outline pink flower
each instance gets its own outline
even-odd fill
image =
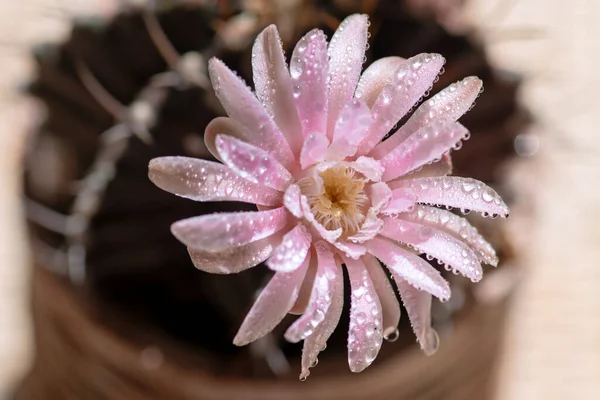
[[[269,333],[289,313],[302,314],[284,334],[290,342],[304,341],[301,378],[305,379],[339,320],[343,304],[343,264],[351,281],[350,329],[348,339],[348,358],[351,371],[360,372],[375,360],[384,339],[396,336],[401,310],[387,276],[389,270],[396,283],[421,348],[429,355],[436,350],[438,338],[431,326],[430,309],[432,295],[446,301],[450,296],[450,288],[437,269],[417,255],[424,253],[476,282],[482,278],[481,262],[497,265],[495,251],[464,218],[434,206],[478,211],[486,215],[508,215],[508,208],[494,190],[473,179],[447,176],[451,169],[449,152],[469,136],[466,128],[455,121],[470,108],[481,89],[481,81],[473,76],[453,84],[420,106],[406,123],[386,141],[380,142],[393,127],[430,89],[446,60],[438,54],[421,54],[407,60],[392,56],[376,61],[360,75],[367,41],[367,16],[353,15],[344,20],[328,45],[324,33],[315,29],[302,38],[294,49],[288,71],[277,28],[269,26],[258,36],[253,48],[252,62],[256,95],[218,59],[210,59],[209,70],[214,89],[229,117],[212,120],[205,132],[206,146],[221,163],[181,157],[163,157],[150,161],[150,179],[160,188],[195,201],[239,201],[256,204],[259,211],[215,214],[186,219],[173,224],[172,233],[186,246],[196,267],[206,272],[224,274],[241,272],[264,261],[275,273],[256,301],[234,339],[235,345],[245,345]]]

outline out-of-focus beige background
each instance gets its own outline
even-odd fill
[[[521,203],[514,208],[509,227],[518,241],[524,272],[511,319],[498,378],[498,399],[600,399],[600,222],[600,132],[596,132],[600,113],[600,103],[598,99],[600,68],[600,1],[594,0],[469,0],[466,14],[478,31],[497,66],[520,73],[527,78],[521,97],[539,120],[532,136],[523,132],[530,146],[540,146],[535,156],[523,158],[510,172],[510,182],[520,192]],[[34,121],[28,111],[31,104],[14,93],[14,89],[32,73],[27,51],[34,43],[59,40],[67,31],[71,16],[96,10],[110,14],[114,0],[2,0],[0,7],[0,398],[26,368],[31,356],[31,329],[27,312],[27,281],[29,272],[19,207],[19,162],[27,137],[25,133]]]

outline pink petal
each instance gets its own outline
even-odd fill
[[[356,171],[362,174],[371,181],[376,182],[380,181],[383,174],[384,170],[381,164],[377,160],[367,157],[361,156],[355,161],[347,164]]]
[[[347,239],[350,241],[356,243],[363,243],[370,240],[378,234],[381,229],[383,225],[382,220],[378,218],[378,212],[372,208],[368,210],[367,215],[365,219],[361,225],[359,231]]]
[[[274,155],[286,168],[291,166],[294,159],[292,152],[286,139],[269,116],[258,100],[242,80],[218,59],[212,58],[209,62],[209,73],[214,90],[225,110],[230,117],[244,127],[244,140]]]
[[[385,137],[392,128],[419,100],[432,86],[435,79],[438,75],[445,61],[441,55],[424,53],[411,58],[401,63],[395,72],[391,81],[383,88],[371,110],[374,120],[365,139],[360,147],[360,154],[367,154]]]
[[[281,200],[281,194],[274,190],[248,181],[240,177],[226,166],[218,163],[194,158],[180,157],[160,157],[149,161],[149,178],[155,185],[164,190],[182,197],[191,199],[195,201],[239,201],[269,206],[280,204]]]
[[[366,253],[366,249],[364,246],[353,243],[346,240],[336,240],[333,244],[336,248],[340,250],[348,257],[354,259],[358,259]]]
[[[355,154],[359,144],[363,139],[372,121],[369,109],[365,103],[361,100],[355,99],[351,99],[342,110],[336,123],[332,142],[327,153],[327,158],[331,160],[342,160]]]
[[[319,352],[325,348],[327,341],[337,326],[342,312],[344,300],[343,272],[340,264],[336,268],[333,289],[330,295],[332,299],[323,321],[316,327],[313,333],[305,339],[303,347],[301,364],[302,368],[300,376],[300,380],[305,380],[309,374],[309,368],[313,367],[316,363]]]
[[[279,235],[273,235],[264,239],[241,246],[227,249],[217,252],[209,252],[188,248],[191,259],[195,267],[205,272],[217,274],[228,274],[240,272],[255,266],[264,261],[271,255],[276,244],[280,242],[281,238]]]
[[[371,207],[377,211],[380,211],[386,207],[389,203],[392,197],[392,191],[386,183],[382,182],[378,182],[366,187],[369,194],[369,198],[371,199]]]
[[[380,161],[385,170],[382,180],[389,181],[403,175],[435,160],[439,159],[455,145],[467,136],[468,130],[460,124],[455,122],[451,122],[439,121],[420,129],[400,144],[384,157]]]
[[[478,258],[471,248],[453,236],[449,234],[429,226],[403,220],[396,218],[385,218],[381,235],[413,246],[420,251],[438,259],[441,262],[447,264],[472,280],[477,281],[481,280],[483,273],[481,265]]]
[[[299,186],[295,184],[291,184],[286,190],[283,197],[283,203],[287,210],[293,215],[298,218],[302,218],[303,214],[301,202],[301,191]]]
[[[440,298],[445,300],[450,297],[450,290],[448,282],[445,281],[439,272],[423,259],[416,255],[408,251],[391,241],[380,237],[377,237],[367,243],[368,251],[384,263],[390,270],[393,274],[397,274],[408,281],[412,285],[422,290],[424,290]]]
[[[330,58],[328,92],[328,111],[327,132],[328,138],[332,137],[337,118],[344,105],[352,98],[360,76],[367,43],[368,17],[364,15],[355,14],[346,18],[339,26],[332,38],[328,50],[328,54]]]
[[[266,286],[262,291],[245,318],[233,341],[236,346],[243,346],[260,338],[272,331],[281,321],[286,315],[292,307],[297,299],[299,291],[306,273],[310,257],[307,257],[301,267],[292,272],[287,273],[279,272],[274,275]]]
[[[496,266],[499,261],[494,249],[465,218],[460,217],[451,212],[433,207],[418,205],[412,212],[402,215],[402,218],[410,221],[428,225],[452,235],[468,244],[475,252],[478,256],[480,261]]]
[[[190,218],[178,221],[171,226],[171,230],[175,237],[187,246],[200,250],[215,252],[224,250],[231,247],[237,247],[251,243],[269,236],[283,228],[287,224],[289,215],[284,207],[266,211],[248,212],[218,213]]]
[[[323,239],[330,243],[334,243],[341,235],[343,231],[342,228],[340,228],[334,231],[327,230],[324,226],[317,221],[312,212],[306,196],[302,195],[301,198],[301,204],[304,217],[308,222],[310,222],[315,229]]]
[[[433,177],[444,176],[449,175],[452,171],[452,163],[451,158],[449,154],[444,154],[440,161],[434,162],[430,164],[425,165],[397,179],[401,180],[412,179],[426,177]]]
[[[328,245],[321,241],[315,244],[318,261],[318,266],[308,306],[304,314],[293,323],[287,330],[284,337],[290,342],[295,343],[305,339],[312,334],[317,326],[322,323],[331,304],[332,299],[331,294],[336,283],[337,273],[338,266]]]
[[[270,25],[261,32],[254,42],[252,53],[252,67],[256,93],[261,102],[286,138],[294,152],[299,152],[302,142],[302,129],[296,108],[296,104],[292,91],[292,81],[289,74],[284,56],[280,37],[275,25]]]
[[[463,114],[469,110],[481,90],[482,86],[481,80],[475,77],[468,77],[461,81],[450,85],[441,91],[419,107],[407,122],[393,135],[387,140],[378,145],[371,154],[375,157],[380,157],[386,154],[402,142],[409,136],[420,128],[427,125],[436,120],[443,121],[457,121]]]
[[[403,58],[394,56],[381,58],[375,61],[362,73],[355,93],[355,97],[364,100],[368,107],[372,108],[379,95],[385,86],[391,82],[397,69],[406,60]]]
[[[293,307],[289,312],[291,314],[298,315],[303,314],[307,307],[314,282],[316,274],[317,268],[317,261],[314,252],[310,255],[311,259],[308,267],[306,275],[303,282],[297,299]]]
[[[401,297],[408,314],[411,325],[422,350],[429,356],[434,354],[437,350],[439,346],[439,338],[436,331],[431,326],[431,295],[428,293],[415,288],[398,276],[394,276]]]
[[[306,138],[301,151],[300,160],[301,169],[304,169],[323,160],[327,152],[327,148],[329,147],[329,141],[325,135],[320,133],[311,133]]]
[[[244,140],[246,134],[243,127],[233,119],[226,117],[217,117],[210,122],[207,126],[204,133],[204,138],[205,144],[210,153],[217,159],[220,160],[215,143],[216,136],[219,134],[224,134]]]
[[[442,177],[420,178],[408,180],[399,180],[388,182],[388,185],[393,189],[408,188],[413,189],[417,197],[417,202],[421,203],[454,207],[486,213],[492,215],[508,216],[509,210],[507,206],[495,191],[481,182],[470,178],[455,177]]]
[[[293,84],[293,89],[299,117],[302,124],[304,137],[311,133],[325,132],[327,121],[327,92],[326,88],[329,65],[329,61],[327,53],[327,42],[325,34],[317,28],[304,35],[297,44],[293,52],[290,64],[290,73]]]
[[[350,281],[351,287],[350,327],[348,337],[348,361],[351,372],[361,372],[375,360],[382,344],[382,308],[375,288],[363,261],[344,258]]]
[[[284,235],[282,242],[277,247],[270,258],[267,260],[266,265],[271,269],[277,272],[291,272],[299,267],[307,256],[311,245],[312,238],[306,227],[301,223]]]
[[[409,211],[413,209],[415,205],[416,197],[415,193],[410,189],[397,189],[392,192],[392,195],[388,205],[382,211],[383,214],[393,215]]]
[[[382,307],[383,335],[384,338],[393,341],[397,339],[398,331],[397,329],[401,315],[401,312],[398,300],[386,274],[385,269],[376,258],[370,255],[365,255],[363,260],[368,270]]]
[[[285,191],[291,182],[292,177],[288,170],[284,167],[272,156],[268,152],[230,136],[224,135],[217,135],[215,143],[219,154],[224,163],[237,173],[241,177],[253,182],[281,191]]]

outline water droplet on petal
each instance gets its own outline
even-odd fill
[[[366,320],[366,316],[365,314],[361,312],[356,315],[356,319],[359,324],[363,324]]]
[[[389,327],[385,329],[383,333],[383,337],[386,341],[391,342],[395,342],[399,337],[399,330],[395,327]]]

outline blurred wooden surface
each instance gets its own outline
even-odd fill
[[[600,103],[598,99],[600,56],[600,2],[593,0],[578,0],[569,2],[541,0],[503,1],[480,0],[471,2],[470,10],[488,41],[491,55],[498,65],[523,73],[530,78],[523,91],[523,99],[540,120],[540,140],[538,155],[519,166],[512,172],[511,181],[522,195],[522,205],[511,214],[513,231],[522,245],[522,258],[526,271],[512,317],[499,383],[498,399],[600,399],[600,242],[600,188],[600,136],[597,131]],[[521,216],[531,211],[535,214],[531,221]]]
[[[511,171],[511,181],[523,202],[511,214],[511,228],[521,244],[524,277],[513,314],[498,384],[498,399],[590,399],[600,397],[600,227],[600,191],[596,183],[600,178],[600,135],[595,130],[600,109],[595,90],[599,90],[600,44],[600,3],[595,0],[575,0],[568,3],[558,0],[470,0],[468,6],[469,15],[474,20],[498,65],[528,75],[529,81],[523,92],[523,99],[540,120],[539,152],[533,157],[525,159]],[[58,39],[65,31],[70,14],[101,6],[103,13],[110,12],[110,1],[94,0],[7,0],[0,3],[0,260],[0,396],[27,365],[31,351],[27,301],[28,268],[20,217],[18,189],[20,151],[24,146],[26,127],[32,122],[31,115],[18,112],[28,104],[14,95],[13,88],[24,81],[30,70],[26,49],[34,43]],[[529,136],[529,145],[535,145],[535,136]]]

